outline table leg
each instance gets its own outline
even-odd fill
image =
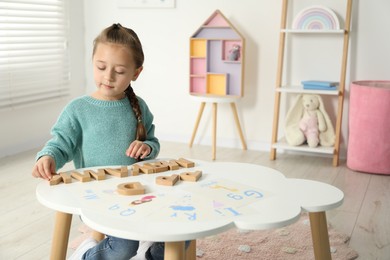
[[[66,259],[66,255],[68,244],[70,229],[72,218],[72,214],[65,213],[61,212],[57,211],[59,212],[56,212],[54,232],[53,235],[52,246],[51,251],[51,255],[50,259],[53,260],[61,260]]]
[[[92,238],[99,242],[105,238],[105,235],[97,231],[93,230],[92,233]]]
[[[206,103],[204,102],[202,102],[199,110],[195,125],[192,135],[189,145],[189,147],[192,147],[194,139],[195,139],[196,133],[202,116],[204,109]]]
[[[243,150],[247,150],[247,147],[243,134],[240,124],[238,115],[236,106],[234,102],[230,103],[234,117],[237,129],[238,130],[242,145],[243,149]]]
[[[186,256],[185,260],[196,260],[196,240],[192,240],[190,243],[190,244],[186,250],[185,254]]]
[[[217,103],[213,103],[213,120],[212,137],[212,160],[215,160],[216,158],[216,141],[217,123]]]
[[[326,213],[324,212],[313,212],[309,214],[310,222],[312,237],[313,244],[314,254],[316,260],[331,260],[330,246],[327,226]]]
[[[181,260],[185,259],[185,242],[183,241],[179,241],[181,242],[165,242],[164,257],[164,259],[175,260]]]

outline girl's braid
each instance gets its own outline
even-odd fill
[[[142,121],[142,113],[139,104],[138,100],[130,84],[129,84],[128,88],[125,91],[125,93],[130,102],[132,108],[134,113],[137,120],[137,130],[136,139],[140,141],[145,141],[147,136],[146,131],[146,130]]]

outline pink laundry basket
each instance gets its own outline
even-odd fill
[[[390,81],[356,81],[351,83],[350,92],[349,119],[349,132],[347,158],[347,165],[350,169],[363,172],[378,174],[390,174]]]

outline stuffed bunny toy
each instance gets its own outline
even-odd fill
[[[335,142],[335,134],[333,126],[329,117],[325,110],[321,96],[312,94],[302,94],[297,97],[294,105],[291,108],[287,114],[285,125],[286,140],[290,145],[297,146],[307,142],[309,147],[317,147],[318,145],[325,146],[333,146]]]
[[[228,60],[233,61],[235,61],[239,60],[240,56],[240,49],[241,49],[240,45],[236,44],[233,45],[231,50],[229,50]]]

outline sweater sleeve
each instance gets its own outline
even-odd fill
[[[48,155],[54,158],[56,165],[56,171],[64,166],[68,162],[74,158],[81,133],[75,123],[71,116],[69,115],[67,110],[65,109],[61,114],[55,124],[52,128],[51,132],[52,138],[48,141],[40,152],[38,152],[36,159],[38,159],[43,156]]]
[[[154,116],[153,115],[146,104],[143,100],[139,98],[140,102],[140,105],[142,110],[143,120],[146,129],[147,135],[147,139],[143,142],[146,144],[150,146],[151,148],[151,153],[146,157],[143,159],[146,160],[154,159],[158,156],[160,149],[160,144],[158,138],[156,138],[155,133],[155,126],[153,123]]]

